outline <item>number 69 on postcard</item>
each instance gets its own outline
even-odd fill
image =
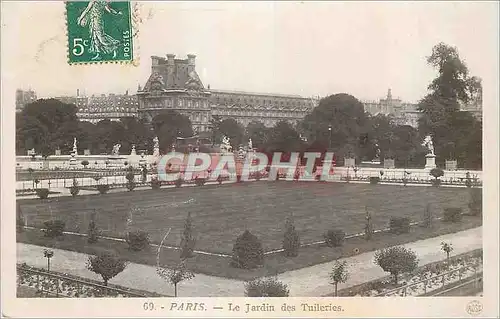
[[[121,63],[133,62],[134,58],[132,14],[130,2],[126,1],[116,2],[98,0],[90,1],[66,2],[66,18],[68,41],[68,64]]]

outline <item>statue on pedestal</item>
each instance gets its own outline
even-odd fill
[[[248,151],[252,151],[253,149],[253,145],[252,140],[253,139],[249,138],[248,145]]]
[[[129,155],[136,155],[136,149],[135,144],[132,144],[131,154]]]
[[[159,146],[159,140],[157,136],[155,136],[153,140],[154,145],[153,148],[153,156],[158,156],[160,155]]]
[[[222,143],[220,147],[221,153],[225,154],[226,153],[232,153],[232,147],[230,143],[230,139],[226,136],[223,136]]]

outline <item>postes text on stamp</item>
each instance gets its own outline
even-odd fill
[[[69,64],[90,63],[117,62],[132,62],[134,58],[131,7],[130,2],[126,1],[114,2],[99,0],[90,1],[66,2],[66,18],[68,38],[68,60]]]

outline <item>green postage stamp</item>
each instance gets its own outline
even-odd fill
[[[114,2],[99,0],[92,1],[74,1],[66,2],[66,17],[68,40],[68,61],[70,64],[93,63],[125,63],[134,61],[134,54],[133,31],[131,3],[127,1]]]

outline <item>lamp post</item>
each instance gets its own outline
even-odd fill
[[[332,137],[332,126],[331,123],[328,127],[329,135],[329,150],[331,150],[332,146],[331,147]]]
[[[47,258],[47,271],[50,271],[50,259],[53,257],[54,253],[52,250],[49,250],[45,249],[44,252],[44,257]]]

